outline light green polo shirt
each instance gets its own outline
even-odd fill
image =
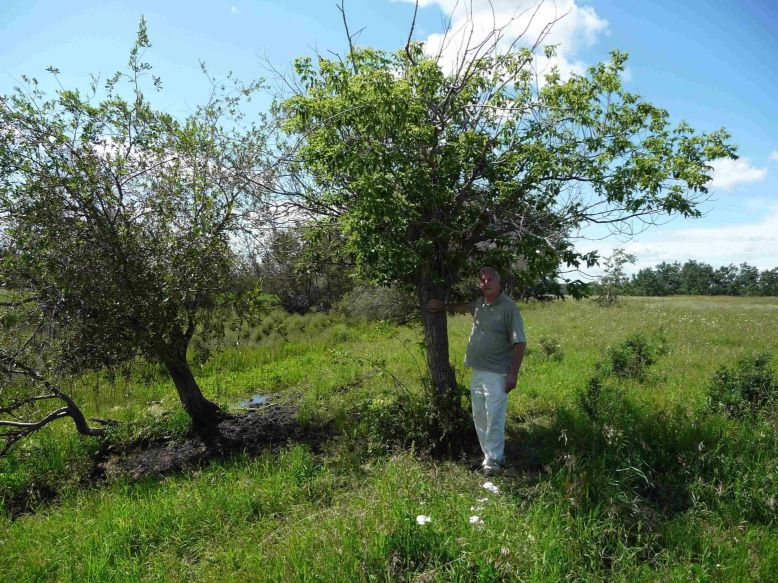
[[[465,365],[475,369],[504,374],[509,372],[513,354],[513,345],[526,342],[522,317],[517,306],[511,298],[502,292],[492,304],[487,304],[483,296],[470,303],[470,311],[474,318],[473,325],[465,357]]]

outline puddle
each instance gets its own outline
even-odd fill
[[[239,406],[245,408],[255,408],[268,403],[271,399],[273,395],[266,395],[258,394],[254,395],[248,399],[239,402]]]

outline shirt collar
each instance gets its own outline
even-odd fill
[[[493,303],[489,304],[486,299],[484,295],[483,294],[481,298],[483,305],[489,305],[493,306],[497,305],[501,302],[503,301],[504,293],[505,292],[501,290],[499,294],[495,299]]]

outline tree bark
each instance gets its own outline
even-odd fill
[[[437,406],[443,414],[455,415],[459,413],[461,407],[455,373],[449,359],[449,346],[446,313],[434,313],[427,310],[427,305],[431,299],[446,300],[448,290],[443,286],[437,285],[430,281],[422,280],[417,287],[417,294],[419,301],[426,348],[427,365]]]
[[[58,396],[67,403],[67,407],[68,413],[72,418],[77,429],[80,434],[90,436],[103,436],[105,433],[104,429],[100,428],[90,427],[83,413],[74,400],[68,395],[57,391]]]
[[[0,450],[0,456],[6,454],[16,442],[23,439],[54,421],[70,416],[73,421],[79,433],[87,436],[100,437],[105,435],[105,429],[90,427],[81,410],[72,398],[45,382],[50,394],[19,401],[4,408],[4,412],[14,417],[12,420],[0,419],[0,427],[6,427],[11,428],[0,434],[0,439],[4,440],[5,444]],[[38,421],[28,421],[18,420],[15,413],[17,409],[34,401],[55,398],[63,400],[66,406],[50,412]]]
[[[186,411],[192,419],[194,428],[201,435],[209,435],[213,434],[221,417],[221,410],[216,404],[205,398],[193,375],[186,356],[187,341],[181,338],[166,350],[162,360],[172,379],[178,392],[179,398]]]

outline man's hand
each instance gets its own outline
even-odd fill
[[[511,366],[506,377],[506,384],[505,389],[506,393],[510,393],[516,386],[519,372],[523,359],[526,346],[526,342],[513,344],[513,350]]]
[[[427,310],[434,313],[446,312],[446,303],[436,299],[431,299],[427,306]]]

